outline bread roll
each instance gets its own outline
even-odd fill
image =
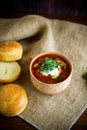
[[[19,114],[24,110],[27,105],[27,103],[28,101],[26,92],[23,88],[23,87],[17,84],[5,84],[7,85],[0,86],[0,113],[5,116],[9,116],[7,117],[11,116],[15,116]]]
[[[0,43],[0,60],[3,61],[16,61],[21,59],[23,54],[23,48],[21,44],[15,41],[10,41],[12,42],[8,42]]]
[[[0,82],[3,83],[9,83],[18,79],[21,73],[21,66],[17,63],[19,62],[14,61],[16,62],[6,62],[0,61]]]

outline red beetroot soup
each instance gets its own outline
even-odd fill
[[[70,72],[70,67],[68,63],[64,58],[59,55],[55,54],[45,54],[47,55],[43,55],[39,57],[33,62],[32,67],[32,72],[35,77],[42,82],[51,84],[58,83],[64,80],[69,76]],[[58,74],[55,78],[55,75],[54,77],[50,74],[46,75],[41,72],[42,66],[45,66],[45,69],[47,69],[46,64],[47,66],[47,62],[51,63],[51,60],[53,65],[51,65],[51,67],[50,66],[50,64],[48,64],[48,69],[49,67],[52,69],[53,69],[52,67],[56,67],[56,71],[58,68]],[[57,65],[54,64],[56,63]]]

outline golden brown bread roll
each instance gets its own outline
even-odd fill
[[[23,87],[17,84],[8,84],[6,85],[0,86],[0,113],[5,116],[15,116],[19,114],[26,108],[27,104],[28,101],[26,92],[23,88]]]
[[[14,61],[16,62],[6,62],[0,61],[0,82],[3,83],[9,83],[18,79],[21,73],[21,66],[17,63],[19,62]]]
[[[18,42],[14,41],[12,41],[8,42],[0,43],[0,60],[3,61],[16,61],[21,59],[23,54],[23,49],[22,45]]]

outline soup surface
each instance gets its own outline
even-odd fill
[[[55,54],[47,54],[49,55],[45,55],[41,56],[35,60],[32,66],[32,72],[35,77],[39,80],[43,82],[51,84],[52,83],[56,83],[60,82],[64,80],[68,77],[70,73],[70,69],[69,65],[66,60]]]

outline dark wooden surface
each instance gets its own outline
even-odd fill
[[[36,130],[36,128],[35,128],[31,125],[26,122],[18,117],[5,117],[1,115],[0,116],[0,130],[6,129],[7,130]],[[74,16],[70,16],[56,15],[52,15],[54,14],[50,15],[46,14],[44,16],[46,17],[59,19],[64,20],[70,21],[73,22],[82,24],[87,25],[87,16],[81,16],[83,17],[79,16],[81,17]],[[87,110],[85,110],[85,111],[73,126],[71,129],[72,130],[87,130]],[[13,12],[11,13],[7,16],[5,17],[7,18],[9,18],[20,17],[25,15],[28,14],[24,12],[20,13],[16,12],[18,13],[15,12],[14,14]]]
[[[1,115],[0,116],[0,130],[38,130],[36,128],[31,125],[27,123],[23,120],[18,117],[11,117],[7,118],[9,117],[5,117]],[[71,129],[72,130],[87,130],[87,109],[82,115],[73,126]]]

